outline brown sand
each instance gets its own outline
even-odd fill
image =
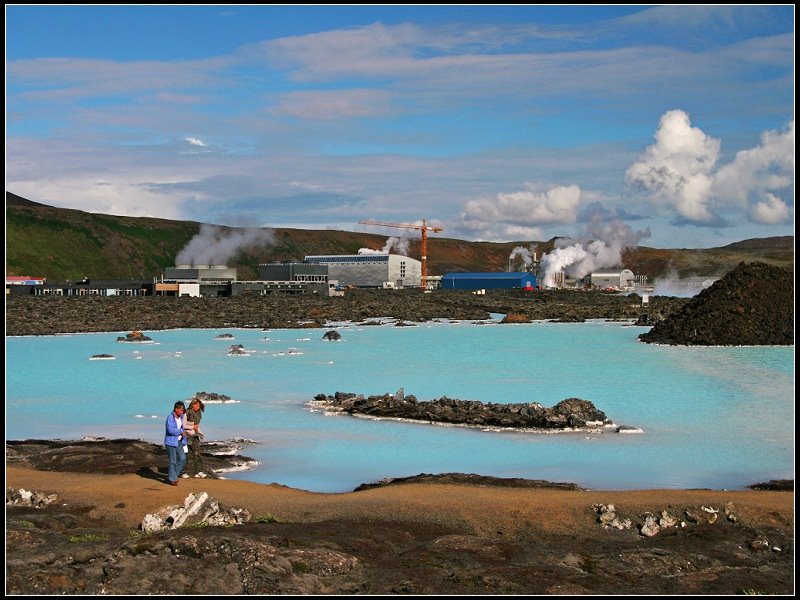
[[[52,472],[9,466],[6,471],[6,487],[56,492],[61,503],[93,507],[92,516],[114,519],[120,526],[135,529],[145,515],[170,505],[182,504],[188,494],[204,491],[227,507],[240,507],[249,510],[254,518],[271,515],[285,522],[319,522],[332,519],[355,520],[386,520],[455,526],[482,535],[501,533],[513,535],[521,530],[573,534],[597,527],[593,504],[614,504],[618,512],[633,515],[664,510],[679,512],[688,507],[713,506],[720,509],[731,501],[741,525],[793,527],[795,494],[784,492],[708,490],[585,491],[554,489],[522,489],[431,483],[412,483],[338,494],[308,492],[274,484],[267,485],[235,480],[181,479],[177,488],[137,474],[116,475]]]

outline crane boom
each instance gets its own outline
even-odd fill
[[[427,282],[427,231],[438,232],[444,231],[441,227],[427,226],[426,221],[422,220],[422,225],[389,222],[385,222],[369,220],[359,221],[362,224],[413,229],[421,231],[421,288],[425,289]]]

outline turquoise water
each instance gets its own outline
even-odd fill
[[[323,330],[180,330],[145,332],[154,344],[120,344],[115,338],[129,332],[6,338],[6,439],[75,439],[83,436],[128,437],[162,443],[163,423],[175,400],[186,400],[200,390],[225,394],[237,402],[207,405],[203,423],[207,441],[245,437],[257,441],[241,451],[261,462],[256,468],[226,477],[324,492],[344,492],[368,481],[426,473],[459,472],[571,482],[593,489],[698,488],[740,489],[757,482],[794,476],[794,347],[676,347],[642,344],[636,336],[647,329],[617,322],[499,324],[495,321],[478,324],[435,322],[414,327],[338,325],[341,342],[322,341]],[[642,434],[504,432],[327,415],[308,406],[315,394],[340,391],[370,394],[394,393],[400,388],[422,400],[447,397],[496,403],[535,402],[548,406],[573,396],[591,401],[616,424],[642,428]],[[241,344],[251,353],[246,356],[227,356],[230,344]],[[88,360],[92,355],[113,354],[116,360]],[[236,339],[214,339],[225,332]]]

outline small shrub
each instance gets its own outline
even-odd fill
[[[310,572],[310,567],[307,563],[303,562],[296,562],[292,564],[292,569],[293,573],[298,574],[305,574]]]
[[[85,534],[70,536],[69,541],[71,543],[77,543],[99,541],[105,541],[109,539],[109,536],[106,534],[101,534],[89,533]]]
[[[270,523],[277,522],[275,523],[281,522],[275,515],[269,514],[262,515],[256,518],[254,522],[261,523]]]

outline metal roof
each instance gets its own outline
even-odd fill
[[[532,273],[522,272],[456,272],[444,274],[443,278],[458,279],[519,279],[526,276],[532,276]]]

